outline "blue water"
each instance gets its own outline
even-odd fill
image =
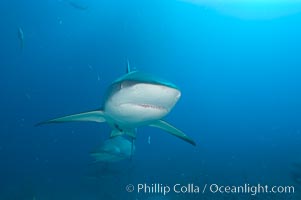
[[[69,199],[75,200],[156,199],[267,199],[262,195],[253,196],[201,194],[163,195],[126,193],[125,185],[142,183],[183,184],[193,183],[197,185],[212,184],[237,185],[242,184],[295,185],[295,194],[270,195],[270,199],[299,199],[301,168],[291,169],[300,162],[301,126],[300,120],[301,106],[301,38],[301,12],[265,18],[241,17],[220,11],[212,7],[174,0],[118,1],[98,1],[90,0],[74,1],[79,7],[74,7],[67,1],[1,0],[0,5],[1,16],[0,77],[1,98],[0,103],[1,118],[0,135],[0,199],[36,200]],[[147,127],[139,128],[136,143],[136,151],[132,159],[113,164],[103,164],[91,165],[90,150],[109,137],[110,129],[107,124],[85,123],[71,123],[34,127],[36,123],[51,118],[100,108],[106,89],[111,82],[125,73],[127,60],[137,70],[151,73],[168,80],[180,87],[183,96],[166,119],[197,142],[196,148],[158,129]],[[23,49],[17,30],[21,27],[24,34]]]

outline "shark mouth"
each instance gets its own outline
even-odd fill
[[[127,105],[125,104],[129,105],[142,108],[147,109],[154,110],[163,111],[167,111],[167,108],[163,106],[160,106],[151,104],[147,104],[143,103],[144,104],[129,103],[124,104],[122,105]]]
[[[150,104],[135,104],[138,106],[145,108],[147,108],[159,110],[166,110],[166,108],[162,106],[158,106]]]

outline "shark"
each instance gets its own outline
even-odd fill
[[[90,154],[94,159],[94,163],[101,162],[115,162],[120,161],[126,159],[130,159],[135,151],[135,147],[133,143],[124,137],[122,136],[117,136],[108,139],[103,142],[100,146],[93,150]]]
[[[137,128],[144,126],[148,126],[158,128],[194,146],[197,144],[193,140],[183,132],[164,120],[162,119],[170,112],[181,97],[181,92],[179,88],[172,83],[152,75],[135,70],[132,70],[128,62],[126,74],[113,81],[111,85],[107,89],[102,109],[94,110],[65,116],[41,122],[37,124],[37,126],[46,124],[70,122],[87,122],[108,123],[112,129],[110,137],[114,137],[124,135],[133,139],[134,140],[136,138]]]
[[[73,1],[68,1],[69,5],[76,9],[81,10],[83,11],[88,9],[88,6],[82,5],[77,2]]]
[[[18,29],[18,38],[20,43],[20,47],[21,51],[23,50],[24,46],[24,33],[22,28],[20,26]]]

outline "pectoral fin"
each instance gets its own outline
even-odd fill
[[[82,121],[95,122],[101,123],[106,121],[104,114],[104,112],[100,110],[95,110],[97,111],[92,111],[76,114],[66,116],[50,120],[38,123],[36,126],[52,123],[56,123],[71,122],[78,122]]]
[[[158,120],[148,126],[156,127],[168,132],[169,133],[189,143],[195,146],[197,144],[194,141],[181,131],[168,123],[162,120]]]

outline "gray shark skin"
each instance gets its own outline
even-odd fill
[[[173,84],[164,80],[154,77],[154,76],[136,71],[131,71],[128,65],[128,73],[114,81],[108,88],[107,93],[104,100],[103,109],[86,112],[62,117],[39,123],[38,125],[53,123],[84,121],[97,122],[107,122],[110,126],[112,128],[111,137],[126,135],[136,139],[136,128],[143,126],[157,127],[193,145],[197,145],[195,142],[181,131],[174,127],[170,124],[162,120],[172,109],[180,98],[181,94],[180,90]]]

